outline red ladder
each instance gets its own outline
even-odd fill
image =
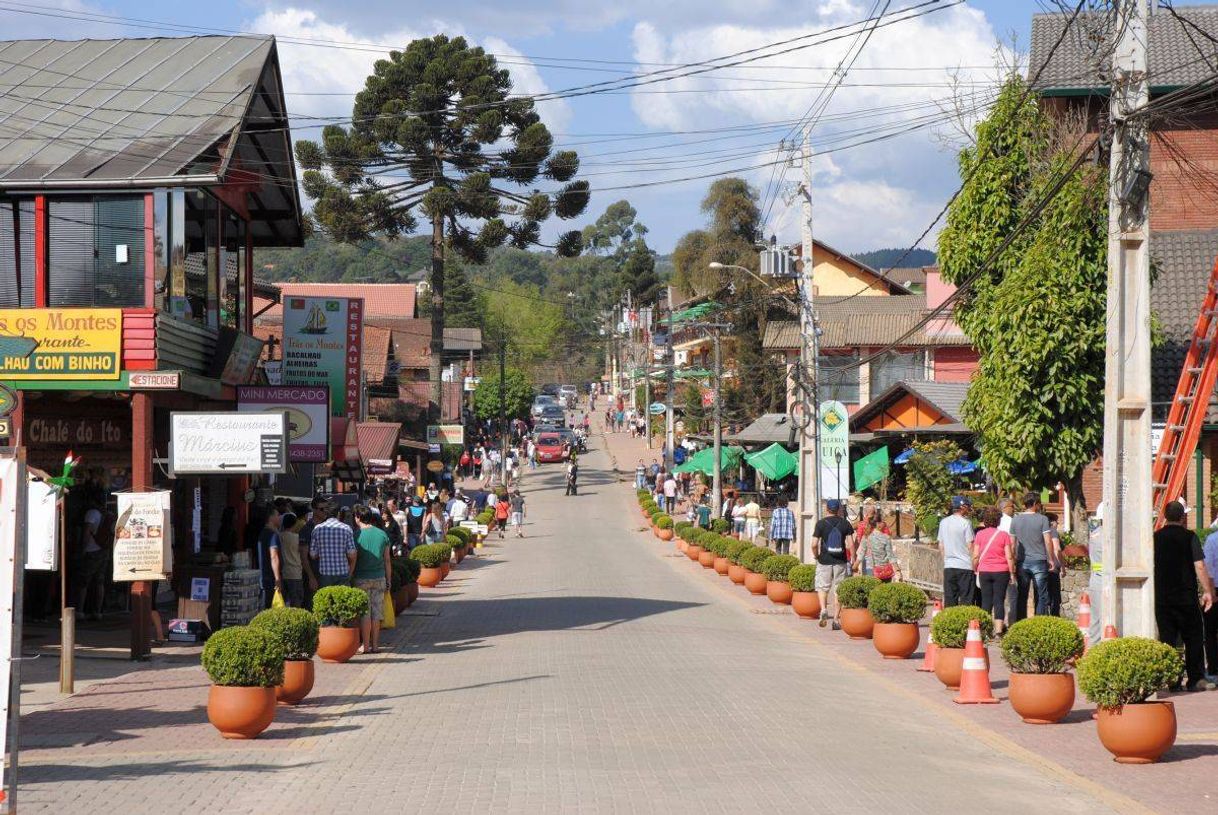
[[[1218,261],[1216,261],[1210,276],[1208,287],[1185,359],[1159,448],[1155,455],[1152,471],[1152,499],[1156,514],[1156,529],[1163,524],[1163,511],[1167,503],[1181,496],[1186,481],[1189,461],[1195,452],[1218,374],[1218,291]]]

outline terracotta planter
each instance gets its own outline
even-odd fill
[[[400,613],[406,609],[410,604],[408,587],[405,584],[392,594],[392,601],[395,615]]]
[[[444,572],[442,567],[422,567],[418,579],[418,585],[429,588],[434,587],[444,578]]]
[[[445,562],[439,567],[441,571],[441,580],[447,578],[451,571],[451,563]]]
[[[273,722],[276,705],[276,689],[272,687],[236,687],[212,685],[208,696],[207,711],[209,722],[227,739],[254,739]]]
[[[871,638],[873,634],[874,620],[869,610],[865,609],[842,609],[840,620],[842,631],[852,639],[860,640]]]
[[[407,607],[413,604],[418,598],[419,594],[419,586],[418,582],[412,582],[407,584],[408,594],[408,600]]]
[[[872,639],[874,647],[885,659],[907,659],[916,651],[920,640],[920,633],[917,623],[882,623],[876,622],[873,628]]]
[[[669,541],[673,539],[674,533],[672,529],[659,529],[656,534],[659,539],[663,541]]]
[[[755,595],[761,595],[766,593],[768,582],[764,574],[747,571],[744,582],[745,588],[751,593]]]
[[[708,550],[704,549],[699,553],[698,560],[699,564],[705,568],[712,568],[716,557],[715,553]]]
[[[359,629],[355,627],[323,626],[319,630],[319,641],[317,654],[324,662],[337,663],[343,663],[349,660],[358,650],[360,643]]]
[[[307,660],[284,660],[284,683],[275,689],[277,701],[281,704],[293,705],[304,699],[313,688],[315,677],[315,667],[314,662],[311,658]]]
[[[676,547],[679,552],[683,554],[687,553],[689,545],[684,539],[678,538],[676,540]]]
[[[725,557],[716,556],[713,563],[713,567],[717,574],[722,575],[727,575],[730,565],[730,561]]]
[[[937,647],[935,658],[935,676],[950,690],[958,690],[962,671],[962,663],[964,656],[964,649]],[[988,647],[985,654],[987,670],[990,665]]]
[[[466,557],[467,552],[465,547],[458,548],[454,548],[454,555],[456,562],[456,564],[460,564],[462,560]]]
[[[743,584],[746,576],[746,571],[743,566],[729,562],[728,571],[728,576],[732,583],[737,584]]]
[[[1156,762],[1174,743],[1177,733],[1177,722],[1173,703],[1169,701],[1149,701],[1141,703],[1127,705],[1111,710],[1099,709],[1097,719],[1097,732],[1104,747],[1113,754],[1115,762],[1127,764],[1146,764]]]
[[[766,593],[768,598],[775,604],[788,605],[791,603],[793,593],[788,582],[780,581],[767,580]]]
[[[703,550],[701,546],[692,543],[688,545],[686,552],[687,557],[692,560],[697,561]]]
[[[1041,674],[1011,673],[1009,680],[1009,700],[1013,710],[1028,724],[1050,724],[1058,722],[1071,711],[1075,698],[1075,683],[1073,675],[1069,673]]]
[[[821,612],[821,605],[817,592],[793,591],[791,601],[792,609],[799,617],[809,619],[817,619]]]

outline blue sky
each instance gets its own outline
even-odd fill
[[[161,22],[351,43],[397,45],[438,32],[464,35],[501,56],[522,91],[557,90],[765,46],[866,18],[874,0],[450,0],[439,4],[410,0],[212,0],[206,3],[90,2],[25,2],[27,13],[0,8],[0,30],[5,38],[184,35]],[[982,109],[993,82],[996,48],[1013,34],[1019,47],[1026,48],[1031,15],[1053,5],[1047,0],[975,0],[959,5],[945,0],[929,14],[877,30],[814,128],[816,236],[848,252],[909,243],[923,230],[958,182],[953,158],[962,138],[951,114],[953,97],[968,118]],[[785,240],[798,239],[797,205],[790,197],[797,171],[772,164],[782,156],[777,144],[814,102],[853,37],[715,72],[618,92],[545,103],[539,109],[560,143],[578,149],[595,196],[577,227],[623,196],[635,204],[657,250],[668,251],[683,232],[702,225],[698,202],[713,179],[676,180],[735,171],[766,193],[767,230]],[[299,115],[297,137],[310,137],[321,117],[350,115],[351,97],[378,56],[376,48],[327,47],[283,40],[279,46],[289,108]],[[854,143],[920,122],[925,128],[869,145]],[[94,18],[66,21],[55,9]],[[915,5],[919,0],[894,0],[892,10]],[[98,14],[127,19],[102,22]]]

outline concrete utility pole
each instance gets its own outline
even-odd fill
[[[666,420],[664,464],[666,472],[671,472],[673,465],[673,451],[675,438],[673,397],[675,384],[675,351],[673,343],[673,326],[672,291],[670,286],[668,297],[667,370],[666,393]]]
[[[1149,149],[1147,117],[1130,114],[1149,102],[1147,43],[1148,0],[1115,0],[1117,41],[1112,57],[1113,84],[1109,115],[1115,127],[1110,160],[1109,227],[1103,465],[1102,624],[1115,624],[1120,635],[1155,636],[1153,569],[1153,550],[1150,361],[1149,200]]]
[[[802,151],[802,180],[800,191],[802,198],[801,250],[802,258],[799,298],[799,315],[801,330],[801,375],[812,378],[810,384],[796,389],[801,392],[809,386],[812,398],[803,400],[802,426],[799,446],[797,555],[805,563],[810,550],[809,543],[820,512],[818,409],[817,377],[818,365],[817,357],[818,345],[813,307],[813,229],[811,145],[810,128],[804,131]]]
[[[722,376],[720,346],[720,326],[716,325],[713,329],[713,348],[715,387],[715,392],[713,404],[713,457],[712,500],[712,512],[714,518],[722,518],[722,483],[721,460],[722,436],[721,401],[722,385]]]
[[[503,486],[507,488],[507,470],[506,465],[509,440],[509,433],[507,425],[506,396],[506,354],[507,338],[505,330],[501,337],[499,352],[499,388],[500,392],[499,421],[501,437],[501,469]]]

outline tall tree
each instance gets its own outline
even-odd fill
[[[583,229],[583,241],[588,251],[609,258],[616,270],[616,280],[613,287],[613,295],[615,299],[627,292],[631,293],[633,303],[644,306],[655,303],[663,286],[655,268],[655,253],[646,243],[647,227],[637,219],[637,210],[626,200],[620,200],[609,205],[601,216]]]
[[[355,96],[351,127],[326,126],[320,142],[301,141],[296,149],[306,193],[314,200],[314,218],[337,240],[350,243],[377,234],[392,238],[415,231],[419,212],[431,227],[431,372],[433,404],[440,403],[445,296],[444,255],[446,240],[458,254],[477,264],[486,260],[488,251],[507,242],[520,249],[540,242],[540,224],[554,214],[565,220],[580,215],[589,201],[589,184],[572,180],[578,171],[578,156],[572,151],[553,151],[553,140],[528,97],[513,97],[510,74],[480,47],[470,47],[463,37],[436,36],[411,42],[404,51],[392,51],[387,59],[378,60],[362,91]],[[562,234],[555,247],[560,254],[577,254],[583,246],[579,231]],[[544,177],[565,185],[555,194],[524,189]]]

